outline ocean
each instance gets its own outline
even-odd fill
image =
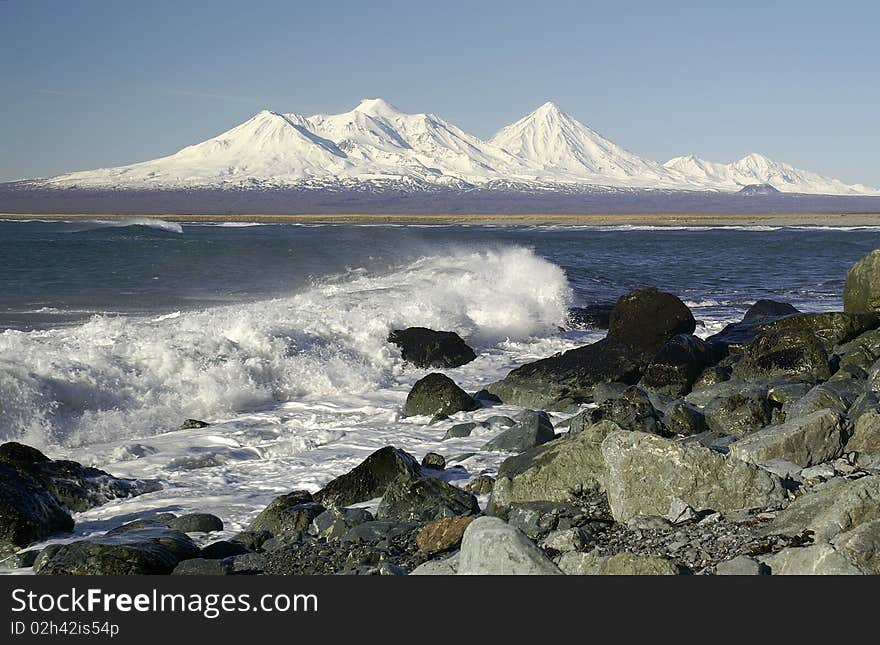
[[[36,445],[53,458],[71,458],[121,476],[154,478],[163,483],[163,490],[77,514],[77,536],[88,535],[151,511],[212,512],[224,519],[229,535],[242,528],[277,494],[300,488],[315,490],[383,445],[396,445],[421,458],[428,450],[442,453],[452,466],[444,477],[459,484],[480,474],[495,474],[503,455],[479,451],[487,435],[440,441],[452,422],[518,411],[504,405],[436,423],[402,417],[401,407],[412,383],[427,372],[405,365],[386,339],[389,330],[416,325],[459,332],[477,352],[477,361],[445,372],[470,392],[503,377],[512,367],[600,338],[605,332],[571,323],[569,309],[607,303],[637,287],[654,286],[676,294],[689,305],[700,323],[697,334],[706,336],[739,319],[753,301],[766,297],[789,302],[805,312],[841,309],[846,270],[880,243],[880,228],[693,227],[435,226],[169,223],[157,220],[0,221],[0,438]],[[187,417],[212,423],[205,429],[177,430]]]

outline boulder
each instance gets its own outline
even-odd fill
[[[316,501],[326,506],[346,506],[371,500],[383,496],[388,486],[400,477],[417,478],[420,473],[420,467],[414,457],[402,450],[387,446],[373,453],[351,471],[334,479],[313,496]]]
[[[737,437],[741,437],[771,424],[773,420],[773,407],[767,396],[767,389],[764,387],[731,382],[727,382],[700,391],[700,395],[706,395],[715,390],[720,394],[709,400],[702,409],[703,415],[710,430],[716,432]]]
[[[796,464],[802,467],[807,467],[826,462],[842,455],[847,437],[841,417],[837,412],[825,409],[803,417],[796,417],[782,424],[768,427],[751,434],[730,445],[730,456],[755,464],[761,464],[774,459],[782,459]]]
[[[715,351],[706,343],[693,335],[679,334],[666,342],[645,368],[639,384],[643,388],[677,397],[684,396],[690,392],[693,385],[705,368],[716,361]]]
[[[409,575],[456,575],[458,567],[459,554],[457,553],[448,558],[435,560],[430,560],[420,565],[411,571]]]
[[[680,400],[668,406],[662,420],[664,428],[670,433],[682,436],[692,436],[708,431],[709,428],[704,415],[700,409],[684,400]]]
[[[437,519],[427,523],[416,533],[416,544],[422,552],[432,555],[445,552],[459,547],[463,538],[464,532],[473,520],[473,516],[461,516],[457,517],[446,517]]]
[[[177,564],[171,573],[173,575],[196,575],[200,576],[211,575],[231,575],[235,570],[232,558],[226,559],[196,558],[183,560]]]
[[[168,521],[167,525],[171,528],[187,533],[194,532],[211,532],[223,530],[223,523],[221,519],[214,515],[206,513],[192,513],[176,517]]]
[[[542,411],[526,410],[520,416],[517,424],[503,431],[484,445],[482,449],[488,451],[500,452],[521,453],[535,446],[546,443],[555,439],[555,432],[549,415]]]
[[[404,414],[408,416],[431,415],[451,415],[461,411],[472,411],[481,407],[472,397],[454,383],[452,379],[440,373],[431,373],[416,382],[407,397],[404,407]]]
[[[624,522],[637,515],[665,515],[677,497],[697,511],[711,510],[726,511],[747,508],[762,508],[775,505],[785,500],[786,495],[780,478],[751,464],[725,457],[714,451],[693,443],[682,443],[645,433],[625,432],[613,432],[602,443],[601,450],[606,466],[605,485],[614,520]]]
[[[602,421],[573,436],[548,443],[507,459],[501,464],[487,510],[491,514],[503,514],[514,504],[525,502],[540,501],[560,502],[569,500],[573,495],[602,490],[605,470],[601,452],[601,443],[610,433],[621,430],[614,422]]]
[[[602,420],[611,421],[624,430],[647,432],[655,434],[668,434],[662,422],[660,413],[656,410],[649,397],[642,389],[633,386],[628,388],[617,398],[609,399],[601,403],[590,415],[592,422],[596,423]]]
[[[374,519],[373,515],[367,509],[349,508],[330,508],[314,518],[309,528],[309,534],[329,540],[340,540],[354,527]]]
[[[634,291],[620,298],[612,310],[609,322],[609,336],[618,340],[641,354],[654,356],[668,340],[679,334],[692,334],[696,327],[696,322],[691,312],[683,302],[674,295],[651,288]]]
[[[492,492],[495,484],[495,480],[493,477],[486,475],[480,475],[467,484],[467,489],[477,495],[488,494]]]
[[[832,540],[832,544],[839,552],[844,554],[862,570],[871,575],[880,575],[880,519],[863,523],[851,530],[839,535]]]
[[[422,327],[412,327],[402,330],[393,330],[388,337],[388,341],[400,347],[402,359],[420,368],[452,368],[461,366],[475,360],[476,356],[474,352],[457,333],[448,331],[436,331]]]
[[[766,299],[760,299],[753,304],[747,311],[742,320],[745,322],[759,319],[774,318],[800,313],[799,310],[790,304]]]
[[[622,342],[610,337],[594,343],[524,365],[511,371],[504,379],[487,387],[506,403],[521,406],[548,409],[564,409],[571,405],[591,402],[594,386],[599,383],[610,382],[621,382],[632,384],[638,381],[645,359]]]
[[[200,557],[204,559],[213,559],[217,560],[245,554],[251,552],[242,542],[234,541],[220,540],[202,547],[200,553]]]
[[[572,329],[603,329],[607,330],[610,322],[610,315],[615,303],[613,302],[593,302],[580,307],[573,307],[568,310],[567,328]]]
[[[591,543],[595,541],[594,536],[581,527],[572,527],[564,529],[558,529],[550,532],[542,541],[541,545],[543,549],[554,551],[558,553],[573,551],[581,551]]]
[[[845,312],[880,312],[880,249],[875,249],[852,266],[847,273],[843,299]]]
[[[35,573],[42,575],[153,575],[170,574],[180,561],[198,557],[199,549],[186,534],[160,525],[125,530],[121,527],[102,536],[55,546],[44,558],[42,553],[35,566]]]
[[[715,568],[715,575],[735,576],[754,575],[769,575],[770,571],[769,567],[761,563],[754,558],[746,555],[741,555],[728,560],[718,563]]]
[[[880,330],[875,329],[860,335],[856,338],[836,348],[834,353],[837,358],[838,370],[855,378],[863,379],[867,377],[867,370],[880,359]]]
[[[373,544],[383,540],[390,539],[412,532],[418,525],[416,522],[403,521],[394,519],[379,519],[361,523],[354,526],[343,536],[342,542],[363,542]]]
[[[497,518],[491,517],[480,517],[473,521],[465,530],[458,559],[457,575],[561,575],[560,569],[522,532]]]
[[[0,463],[0,552],[13,551],[55,534],[73,530],[74,522],[68,510],[41,482],[8,464]]]
[[[778,378],[797,379],[811,382],[826,381],[831,375],[828,363],[828,355],[822,343],[812,332],[801,329],[782,328],[770,330],[763,333],[747,346],[741,360],[734,365],[732,374],[733,378],[746,381],[767,380]]]
[[[558,566],[566,575],[680,575],[688,572],[684,569],[668,558],[660,556],[644,555],[624,552],[609,556],[602,556],[592,553],[571,552],[563,554],[559,559]]]
[[[880,451],[880,407],[874,407],[857,416],[854,425],[854,432],[847,442],[846,447],[846,451],[853,451],[871,453]]]
[[[277,497],[250,523],[248,531],[258,531],[265,530],[270,532],[276,537],[282,537],[289,540],[300,540],[314,519],[326,510],[322,504],[315,502],[311,494],[306,491],[295,491]]]
[[[158,490],[162,487],[156,481],[117,478],[100,469],[84,466],[76,462],[67,460],[52,460],[36,449],[16,442],[8,442],[0,445],[0,464],[5,464],[30,477],[51,493],[72,512],[82,512],[118,498],[131,497]]]
[[[772,521],[765,526],[764,532],[768,535],[780,534],[796,536],[811,531],[815,541],[829,541],[839,534],[852,529],[863,523],[880,519],[880,476],[874,475],[850,481],[839,478],[835,478],[797,498]]]
[[[426,522],[443,517],[452,517],[464,515],[475,515],[480,513],[480,508],[474,495],[437,478],[412,479],[404,477],[391,484],[386,491],[377,510],[377,518],[384,519],[410,520]]]
[[[444,470],[446,466],[446,459],[440,454],[433,452],[428,452],[423,458],[421,464],[422,468],[430,468],[436,470]]]
[[[810,546],[785,548],[777,553],[763,559],[763,563],[769,568],[772,575],[865,575],[863,571],[850,559],[830,544],[816,544]]]

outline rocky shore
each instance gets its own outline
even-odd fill
[[[320,574],[759,575],[880,573],[880,253],[878,249],[854,265],[847,275],[843,312],[802,313],[785,303],[759,300],[740,321],[707,338],[696,337],[697,321],[679,297],[652,288],[631,292],[600,317],[581,311],[574,315],[607,322],[608,334],[603,340],[521,366],[477,393],[467,393],[440,371],[431,372],[414,384],[402,413],[435,424],[446,437],[469,436],[478,426],[495,434],[481,449],[507,454],[495,477],[475,474],[463,488],[444,479],[448,454],[413,455],[390,445],[316,491],[295,490],[278,497],[255,515],[248,529],[220,541],[209,536],[223,529],[223,519],[202,512],[180,516],[160,512],[124,522],[100,536],[71,540],[75,512],[156,489],[157,482],[124,479],[69,461],[53,460],[33,448],[13,442],[0,447],[0,567],[33,569],[36,574],[164,574],[187,575]],[[391,332],[405,360],[421,368],[440,370],[474,361],[475,353],[455,332],[413,328]],[[451,424],[445,419],[502,403],[522,407],[520,414]],[[49,539],[58,540],[41,549],[31,546]]]

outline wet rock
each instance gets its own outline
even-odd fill
[[[880,249],[872,251],[853,265],[847,273],[844,291],[844,307],[846,312],[880,312],[880,269]]]
[[[609,335],[642,354],[655,355],[667,341],[679,334],[692,334],[696,327],[696,322],[690,310],[676,296],[651,288],[635,291],[620,298],[612,310],[609,323]]]
[[[753,465],[734,459],[726,458],[713,451],[694,444],[685,444],[645,433],[613,432],[602,443],[601,450],[606,466],[605,484],[612,513],[616,521],[623,522],[637,515],[666,515],[674,498],[679,498],[698,511],[710,510],[723,511],[744,508],[765,507],[780,503],[787,497],[779,478]]]
[[[407,397],[404,407],[404,414],[408,416],[431,415],[451,415],[461,411],[470,411],[478,409],[480,406],[472,397],[454,383],[452,379],[440,373],[431,373],[416,382]]]
[[[743,318],[743,321],[753,321],[758,319],[775,318],[800,313],[799,310],[790,304],[766,299],[760,299],[753,304],[747,311]]]
[[[706,367],[716,361],[716,353],[709,345],[697,337],[686,334],[680,334],[667,341],[646,367],[639,383],[641,387],[676,397],[684,396],[690,392],[694,383]]]
[[[0,552],[15,550],[58,533],[72,531],[74,523],[66,507],[36,479],[5,463],[0,463]]]
[[[0,556],[0,569],[4,569],[11,570],[23,568],[29,568],[33,567],[40,553],[40,549],[31,549],[3,556]]]
[[[187,533],[194,532],[211,532],[223,530],[223,523],[221,519],[215,515],[204,513],[190,513],[174,518],[167,522],[168,527]]]
[[[451,517],[463,515],[475,515],[481,512],[475,496],[442,480],[434,478],[414,479],[402,478],[388,487],[377,511],[377,518],[382,519],[428,521],[444,517]]]
[[[797,417],[782,424],[769,427],[751,434],[730,445],[731,456],[753,464],[760,464],[775,459],[783,459],[805,467],[825,462],[842,455],[847,437],[841,417],[837,412],[825,409],[803,417]]]
[[[836,478],[796,499],[771,522],[765,528],[765,534],[800,535],[809,530],[816,541],[828,541],[843,532],[848,531],[866,522],[880,519],[880,476],[869,476],[852,481]]]
[[[269,531],[277,538],[281,537],[291,540],[299,540],[306,532],[313,519],[326,510],[322,504],[315,502],[311,494],[306,491],[295,491],[275,498],[251,523],[248,531]]]
[[[465,530],[459,555],[457,571],[458,575],[560,575],[560,571],[546,555],[527,537],[520,531],[497,518],[489,517],[480,517],[473,521]]]
[[[724,383],[723,386],[733,386],[733,392],[721,395],[709,401],[702,409],[706,422],[710,430],[735,437],[741,437],[767,426],[773,422],[773,407],[767,397],[767,391],[765,387],[731,383]],[[716,386],[700,391],[701,396],[707,394],[710,390],[720,388]]]
[[[847,557],[841,553],[832,545],[824,543],[803,547],[786,548],[771,556],[764,558],[763,563],[769,568],[772,575],[864,575],[863,571]]]
[[[340,540],[354,527],[374,519],[372,513],[365,509],[351,508],[330,508],[314,518],[309,528],[309,533],[318,537],[322,537],[328,540]]]
[[[490,494],[493,491],[495,483],[495,479],[487,475],[480,475],[467,484],[467,488],[476,495]]]
[[[611,302],[597,302],[590,303],[582,307],[573,307],[569,309],[568,316],[568,324],[569,328],[582,329],[608,329],[610,321],[611,312],[615,303]]]
[[[596,409],[591,412],[591,418],[594,423],[604,420],[612,422],[624,430],[644,432],[665,435],[667,431],[663,424],[660,413],[656,410],[647,394],[638,387],[629,387],[617,398],[605,401]]]
[[[245,545],[236,541],[221,540],[205,546],[201,550],[200,557],[204,559],[222,559],[245,554],[250,551]]]
[[[458,517],[447,517],[434,520],[424,525],[416,535],[416,542],[420,550],[431,555],[448,551],[457,548],[461,543],[465,530],[473,520],[473,516],[462,516]]]
[[[34,481],[38,486],[47,490],[72,512],[80,512],[96,507],[114,499],[135,496],[161,489],[161,485],[154,481],[117,478],[100,469],[84,466],[76,462],[67,460],[52,460],[36,449],[16,442],[8,442],[0,445],[0,464],[5,464]]]
[[[354,526],[343,536],[342,541],[347,542],[358,542],[375,543],[381,540],[392,538],[412,532],[419,525],[414,522],[407,522],[394,519],[382,519],[365,522]]]
[[[201,576],[210,575],[231,575],[234,571],[233,559],[219,559],[191,558],[178,563],[172,571],[172,575],[197,575]]]
[[[448,331],[436,331],[422,327],[412,327],[402,330],[393,330],[388,337],[388,341],[400,347],[402,358],[406,361],[420,368],[452,368],[461,366],[475,360],[476,356],[474,352],[457,333]]]
[[[760,335],[746,348],[742,358],[733,368],[733,378],[749,381],[764,380],[779,378],[794,378],[811,382],[826,381],[831,375],[828,363],[828,355],[821,341],[810,331],[799,329],[782,328],[769,330]]]
[[[542,411],[526,410],[520,416],[517,424],[505,430],[484,445],[482,449],[487,451],[521,453],[535,446],[551,441],[555,438],[555,432],[551,421],[547,413]]]
[[[60,545],[44,558],[41,553],[34,571],[41,575],[150,575],[171,573],[180,561],[198,556],[198,548],[185,533],[159,526],[151,528],[137,528],[115,532],[109,532],[103,536]]]
[[[605,469],[601,451],[602,441],[611,433],[620,430],[619,426],[607,421],[602,421],[571,437],[554,441],[537,447],[504,461],[500,467],[487,511],[493,514],[505,513],[513,504],[534,501],[566,501],[576,494],[600,490],[603,485]]]
[[[401,477],[413,479],[420,475],[420,468],[414,457],[402,450],[387,446],[373,453],[351,471],[336,478],[314,495],[316,501],[327,506],[347,506],[381,497],[391,483]]]
[[[212,424],[196,419],[190,419],[185,420],[178,428],[180,430],[201,429],[209,426]]]
[[[251,550],[257,550],[261,548],[266,541],[272,538],[272,532],[265,530],[251,531],[243,531],[233,536],[230,540],[240,543],[248,549]]]
[[[421,464],[422,468],[429,468],[437,470],[444,470],[446,466],[446,460],[441,454],[430,452],[423,457]]]
[[[459,424],[455,424],[448,429],[442,440],[457,438],[469,437],[476,428],[488,428],[490,424],[479,422],[466,422]]]

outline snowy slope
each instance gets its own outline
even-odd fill
[[[662,165],[629,152],[548,103],[484,141],[433,114],[406,114],[382,99],[365,99],[353,110],[340,114],[306,116],[263,111],[228,131],[163,158],[118,167],[76,172],[29,183],[35,187],[132,189],[324,187],[364,182],[388,181],[415,190],[429,185],[459,187],[477,186],[548,190],[595,186],[735,191],[747,185],[768,183],[781,191],[826,194],[879,194],[862,185],[851,185],[754,154],[732,164],[715,164],[692,156],[673,159]]]
[[[730,164],[713,163],[699,158],[693,155],[671,159],[664,164],[665,168],[678,172],[688,181],[698,186],[714,189],[738,190],[745,186],[760,184],[769,184],[781,192],[848,195],[869,194],[877,194],[876,190],[860,184],[848,185],[839,180],[823,176],[816,173],[796,168],[787,163],[775,161],[756,153],[752,153]]]

